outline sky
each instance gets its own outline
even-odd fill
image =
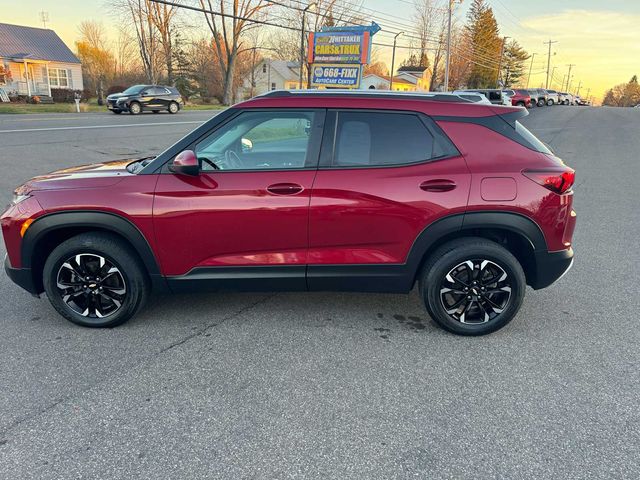
[[[529,53],[535,53],[530,87],[539,87],[545,84],[548,48],[542,43],[551,39],[558,42],[552,46],[551,68],[556,67],[554,81],[550,87],[559,89],[563,78],[568,72],[567,64],[573,64],[571,90],[575,91],[580,83],[583,97],[588,91],[598,99],[602,98],[606,89],[629,80],[635,74],[640,74],[640,0],[486,0],[493,9],[503,36],[515,37]],[[77,36],[77,25],[84,20],[97,20],[108,26],[119,20],[108,12],[108,0],[0,0],[0,22],[42,27],[39,11],[47,11],[50,18],[48,28],[54,29],[72,49]],[[413,0],[363,0],[364,12],[388,30],[396,32],[412,25]],[[455,16],[462,25],[471,0],[463,0],[455,6]],[[391,48],[380,48],[379,57],[390,65]],[[391,34],[382,32],[373,39],[383,43],[390,43]],[[408,53],[408,49],[398,49],[396,64]],[[399,45],[406,45],[409,41],[399,38]],[[196,4],[197,0],[184,0]]]

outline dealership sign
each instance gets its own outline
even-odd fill
[[[347,88],[358,88],[360,83],[361,71],[361,64],[348,65],[336,64],[315,64],[312,68],[312,86],[329,86]]]
[[[324,27],[318,32],[313,32],[309,34],[308,62],[311,66],[311,85],[315,87],[358,88],[360,84],[362,66],[370,61],[371,43],[372,36],[381,29],[374,21],[370,26],[340,27]]]

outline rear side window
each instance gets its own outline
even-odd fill
[[[501,92],[495,91],[489,91],[488,94],[489,96],[488,99],[494,101],[503,99],[502,98]]]
[[[514,127],[517,134],[524,138],[527,143],[529,147],[541,153],[548,154],[552,154],[551,150],[525,127],[519,121],[515,121]]]
[[[447,139],[441,138],[444,134],[429,128],[419,115],[410,113],[347,111],[339,111],[337,115],[332,166],[339,167],[389,166],[416,163],[452,154],[452,151],[457,152]]]

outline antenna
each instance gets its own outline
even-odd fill
[[[50,19],[49,16],[49,12],[45,11],[41,11],[39,12],[40,20],[41,20],[43,24],[43,28],[47,29],[47,21],[48,23]]]

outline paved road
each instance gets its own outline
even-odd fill
[[[442,332],[428,319],[415,292],[409,296],[346,294],[186,295],[155,299],[148,310],[121,328],[100,331],[78,328],[62,320],[45,301],[32,298],[0,276],[0,478],[190,478],[510,478],[640,478],[640,353],[638,240],[640,233],[639,111],[557,107],[535,110],[525,123],[577,170],[576,203],[579,219],[575,240],[578,261],[572,271],[555,286],[539,292],[528,291],[521,313],[508,327],[486,338],[461,338]],[[7,202],[11,188],[33,174],[65,165],[160,150],[196,124],[141,126],[153,122],[203,121],[210,113],[187,113],[174,116],[116,117],[85,115],[82,119],[0,118],[0,130],[140,122],[137,127],[10,133],[0,133],[0,201]]]

